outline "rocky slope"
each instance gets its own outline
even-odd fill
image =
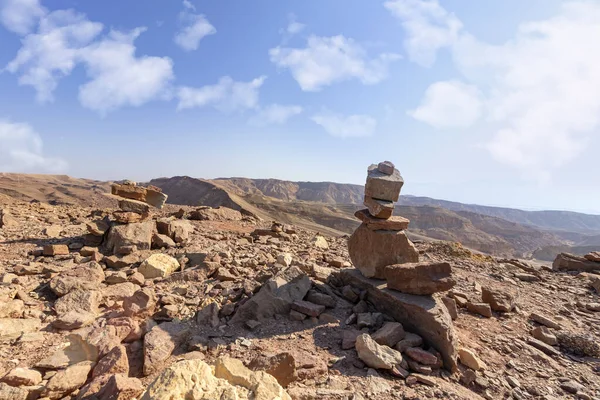
[[[539,265],[477,255],[452,242],[416,242],[422,260],[451,263],[456,284],[452,291],[438,294],[452,316],[459,364],[454,367],[415,333],[419,327],[404,326],[404,340],[390,335],[382,325],[395,319],[384,312],[387,300],[346,280],[352,270],[344,237],[323,237],[297,227],[267,223],[235,210],[170,206],[139,223],[118,224],[113,221],[114,209],[13,201],[3,210],[0,244],[0,398],[21,399],[182,399],[186,398],[293,399],[397,399],[446,398],[450,399],[561,398],[595,399],[600,395],[600,314],[598,278],[593,275],[558,272]],[[387,366],[391,356],[406,367],[407,374]],[[367,341],[375,337],[395,348]]]

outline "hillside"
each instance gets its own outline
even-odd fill
[[[412,220],[409,231],[413,238],[449,240],[460,242],[473,249],[497,255],[531,257],[533,253],[542,260],[551,260],[559,250],[577,253],[600,244],[600,235],[587,233],[594,231],[597,216],[574,213],[546,212],[533,212],[463,204],[412,196],[403,196],[395,212]],[[169,195],[168,203],[193,206],[205,205],[215,207],[221,206],[231,208],[264,220],[275,220],[334,236],[352,233],[359,223],[353,215],[362,205],[363,190],[362,186],[324,182],[317,183],[284,181],[272,179],[225,178],[209,180],[180,176],[150,180],[150,184],[160,187]],[[47,202],[53,204],[77,204],[98,207],[108,207],[115,201],[103,195],[109,191],[110,183],[52,175],[1,174],[0,179],[0,193],[19,200]],[[573,227],[577,231],[568,231],[565,227]],[[503,218],[496,215],[506,215],[512,219]],[[547,227],[539,227],[534,222]]]

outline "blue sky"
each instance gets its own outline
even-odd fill
[[[600,1],[514,0],[499,2],[444,0],[213,1],[137,0],[122,1],[0,0],[0,172],[65,173],[79,178],[145,180],[161,176],[187,175],[204,178],[239,176],[363,184],[368,164],[386,159],[394,162],[405,178],[405,193],[473,203],[536,209],[566,209],[600,213],[597,154],[600,124]]]

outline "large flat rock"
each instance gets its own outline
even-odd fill
[[[379,311],[383,312],[402,324],[406,330],[420,335],[428,344],[436,349],[442,355],[445,367],[453,372],[457,366],[457,338],[450,315],[441,300],[432,296],[423,296],[400,293],[394,290],[388,289],[385,281],[364,277],[357,269],[344,269],[338,273],[338,278],[346,285],[350,285],[367,291],[367,299],[376,306]]]
[[[591,261],[588,259],[574,255],[566,253],[559,253],[553,263],[553,270],[568,270],[575,271],[590,272],[596,270],[600,270],[600,262]]]

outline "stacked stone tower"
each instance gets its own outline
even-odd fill
[[[404,181],[400,173],[390,161],[384,161],[377,165],[373,164],[369,167],[365,190],[364,204],[367,208],[356,212],[355,216],[363,222],[349,239],[349,254],[354,265],[366,277],[384,279],[384,268],[390,265],[408,263],[415,263],[419,261],[419,253],[403,231],[408,228],[409,220],[399,216],[393,216],[394,204],[399,198]]]

